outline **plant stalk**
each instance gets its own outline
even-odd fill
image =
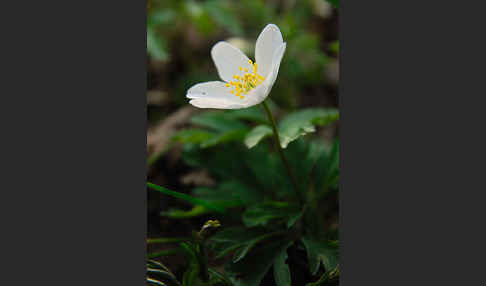
[[[302,200],[296,179],[292,172],[289,164],[282,149],[279,134],[277,129],[275,120],[272,114],[270,109],[265,101],[263,101],[262,104],[264,108],[271,123],[276,144],[278,152],[283,162],[289,176],[294,187],[298,197],[302,204]]]
[[[207,254],[206,249],[206,245],[205,241],[201,241],[200,243],[199,241],[199,256],[198,256],[200,267],[200,275],[201,279],[205,282],[208,282],[210,277],[209,276],[208,267]]]

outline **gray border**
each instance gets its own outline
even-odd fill
[[[1,106],[13,113],[2,119],[2,150],[9,150],[2,157],[2,224],[2,266],[0,285],[145,285],[146,186],[146,1],[82,1],[69,3],[23,2],[16,9],[11,7],[3,9],[5,16],[12,16],[11,21],[2,16],[8,33],[2,33],[3,53],[2,69],[4,77],[1,85],[3,100]]]
[[[471,7],[474,1],[452,3],[441,1],[340,1],[341,74],[340,103],[341,166],[340,207],[341,286],[364,285],[485,285],[483,254],[486,249],[484,241],[484,162],[484,104],[477,101],[484,98],[484,39],[478,36],[484,33],[485,22],[481,7]]]

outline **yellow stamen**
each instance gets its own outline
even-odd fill
[[[258,74],[258,68],[257,64],[252,62],[252,60],[247,61],[252,67],[252,72],[250,73],[247,68],[242,68],[240,65],[239,70],[244,71],[244,75],[236,74],[233,76],[234,80],[225,85],[230,88],[230,93],[236,96],[240,97],[240,99],[244,99],[244,95],[248,94],[251,90],[255,88],[263,82],[265,78]]]

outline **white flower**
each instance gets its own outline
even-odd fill
[[[245,108],[261,103],[269,94],[278,74],[280,63],[286,48],[279,28],[273,24],[268,24],[263,30],[256,41],[255,52],[256,63],[254,63],[242,52],[237,48],[226,42],[222,41],[215,44],[211,51],[211,55],[218,71],[219,76],[224,81],[215,81],[200,83],[193,86],[187,91],[187,98],[191,99],[189,103],[196,107],[203,108],[236,109]]]

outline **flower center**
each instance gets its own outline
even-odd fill
[[[244,95],[245,95],[250,91],[262,83],[266,79],[257,73],[258,65],[250,60],[248,61],[253,70],[251,74],[246,68],[239,67],[240,73],[233,76],[234,80],[226,84],[226,87],[231,88],[230,93],[236,96],[240,97],[240,99],[244,99]]]

